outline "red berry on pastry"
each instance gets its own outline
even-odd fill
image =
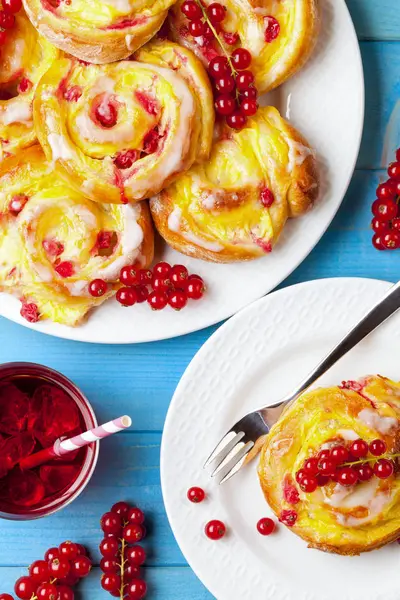
[[[153,310],[161,310],[165,308],[167,306],[168,302],[168,297],[166,293],[161,291],[154,291],[149,294],[149,295],[147,299],[148,304],[150,305]]]
[[[138,269],[130,265],[131,266],[126,266],[121,269],[119,279],[121,283],[125,286],[136,286],[139,282],[139,274]]]
[[[302,480],[299,485],[300,485],[301,490],[306,493],[311,493],[315,491],[317,489],[318,485],[317,479],[314,477],[307,475]]]
[[[368,452],[368,443],[361,439],[358,439],[353,442],[352,443],[350,447],[350,452],[353,457],[357,459],[363,458],[367,456]]]
[[[224,20],[226,12],[226,8],[222,5],[219,3],[214,2],[207,7],[207,14],[212,24],[220,23]]]
[[[286,525],[287,526],[292,527],[296,523],[298,516],[297,512],[293,510],[284,510],[280,513],[279,520],[279,521]]]
[[[389,477],[393,474],[394,470],[394,466],[392,461],[385,459],[380,459],[374,464],[373,471],[375,476],[381,479],[385,479]]]
[[[238,130],[242,129],[246,124],[247,120],[245,116],[239,111],[236,111],[230,115],[227,116],[226,119],[227,124],[232,128]]]
[[[10,204],[9,205],[9,211],[15,216],[17,216],[22,210],[29,199],[29,197],[25,195],[15,195],[11,200]]]
[[[65,90],[65,91],[63,95],[64,99],[70,102],[77,102],[82,95],[83,92],[81,87],[79,86],[73,86]]]
[[[234,46],[235,45],[236,45],[239,40],[239,36],[235,31],[234,33],[228,32],[223,32],[222,35],[226,44]]]
[[[187,295],[184,291],[178,290],[170,290],[168,293],[168,304],[175,310],[179,310],[183,309],[186,305],[188,300]]]
[[[300,469],[302,470],[297,471],[295,477],[297,482],[300,483],[301,483],[302,479],[308,475],[306,471],[304,469]]]
[[[131,287],[122,287],[117,291],[116,295],[116,299],[122,306],[129,307],[134,305],[137,301],[137,294],[135,289]]]
[[[319,461],[330,457],[330,450],[328,449],[324,449],[319,452],[317,457]]]
[[[260,200],[264,207],[269,208],[274,203],[275,199],[273,192],[268,188],[264,186],[261,190],[260,195]]]
[[[234,67],[238,70],[242,70],[247,69],[250,65],[252,60],[251,53],[247,49],[243,48],[239,48],[234,50],[231,56],[232,62]]]
[[[332,448],[330,457],[333,462],[337,465],[343,464],[345,462],[349,459],[349,452],[345,446],[341,445]],[[367,446],[367,452],[368,450],[368,444]]]
[[[306,460],[303,466],[303,470],[308,474],[306,475],[316,475],[318,472],[318,459],[313,457]]]
[[[226,526],[222,521],[218,520],[212,520],[206,524],[205,529],[205,533],[208,538],[212,540],[218,540],[225,536],[226,530]]]
[[[47,239],[43,240],[42,244],[43,248],[48,255],[52,257],[56,257],[60,255],[64,252],[64,245],[56,240],[49,238],[51,239]]]
[[[231,114],[235,111],[236,103],[233,97],[226,94],[224,94],[217,97],[215,101],[215,108],[217,113],[226,116]]]
[[[190,34],[194,37],[199,37],[203,35],[204,29],[204,23],[200,19],[198,20],[190,21],[188,26]]]
[[[190,20],[197,20],[202,18],[202,11],[200,7],[194,0],[186,0],[181,6],[181,10],[184,15]]]
[[[252,86],[246,89],[241,92],[241,98],[244,98],[253,100],[257,99],[258,94],[256,88]]]
[[[400,161],[392,163],[389,165],[388,172],[389,176],[391,179],[400,180]]]
[[[257,528],[258,532],[262,535],[267,536],[271,534],[275,531],[276,526],[274,521],[272,519],[268,518],[261,518],[257,523]]]
[[[89,293],[94,297],[99,297],[103,296],[106,292],[108,288],[107,284],[104,280],[100,279],[94,279],[96,280],[92,280],[89,284]]]
[[[96,107],[95,112],[95,116],[98,121],[103,127],[108,128],[114,127],[117,121],[118,115],[117,109],[115,105],[109,102],[105,102],[103,101]]]
[[[350,467],[344,467],[336,473],[335,479],[340,485],[347,486],[351,486],[356,484],[358,480],[358,476],[357,471]]]
[[[120,152],[115,156],[114,160],[114,164],[120,169],[126,169],[131,167],[136,161],[140,157],[140,153],[136,150],[130,150]]]
[[[359,481],[363,481],[361,482],[367,481],[371,479],[374,473],[373,468],[367,463],[364,464],[356,465],[355,464],[353,468],[357,473]]]
[[[23,77],[20,82],[18,86],[18,92],[21,93],[25,93],[29,91],[32,87],[33,84],[32,83],[28,78],[24,77]]]
[[[327,459],[323,459],[318,462],[318,466],[319,472],[323,475],[328,475],[330,476],[335,470],[336,465],[334,461],[328,458]]]
[[[392,230],[381,236],[382,240],[382,243],[385,248],[391,250],[400,248],[400,234],[397,230]]]
[[[216,79],[229,72],[229,67],[228,62],[226,57],[221,56],[217,56],[212,59],[209,64],[208,69],[211,76]]]
[[[397,205],[395,201],[391,199],[377,199],[372,205],[372,211],[374,215],[381,220],[387,221],[391,220],[397,216],[398,209]]]
[[[322,487],[326,485],[330,482],[331,478],[331,477],[327,475],[317,474],[316,477],[318,486],[321,487]]]
[[[257,100],[246,99],[241,102],[240,108],[241,112],[246,116],[253,116],[257,111],[258,107]]]
[[[382,242],[382,238],[380,235],[376,234],[375,234],[372,239],[373,246],[378,250],[386,250],[386,249]]]
[[[55,267],[55,271],[63,278],[67,278],[71,277],[74,273],[74,266],[72,262],[70,261],[64,261],[60,263]]]
[[[209,23],[205,23],[204,25],[204,29],[203,36],[206,40],[213,40],[214,38],[214,33],[208,24]],[[215,26],[214,27],[215,29]]]
[[[369,449],[370,453],[374,456],[382,456],[387,450],[387,446],[385,442],[383,440],[379,439],[374,439],[369,445]]]
[[[12,28],[13,27],[15,22],[15,18],[13,14],[9,12],[0,12],[0,27],[7,30]]]
[[[2,6],[4,11],[11,13],[16,13],[20,11],[22,7],[22,0],[2,0]]]
[[[194,503],[198,503],[202,502],[205,498],[205,493],[203,489],[199,487],[193,487],[189,489],[187,493],[187,497],[190,501]]]
[[[378,199],[383,200],[392,200],[395,198],[396,194],[396,187],[393,181],[387,181],[387,182],[380,184],[377,188],[376,192]]]
[[[235,89],[235,80],[231,74],[228,73],[216,79],[216,87],[218,91],[225,94],[229,94],[231,92]]]
[[[273,41],[279,36],[280,30],[280,25],[278,21],[273,17],[268,15],[265,19],[266,27],[264,37],[266,42],[269,43]]]

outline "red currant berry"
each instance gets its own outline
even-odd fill
[[[383,200],[394,200],[396,196],[396,190],[395,186],[391,181],[387,181],[387,182],[380,184],[377,188],[376,192],[378,199]]]
[[[393,474],[394,470],[394,466],[392,461],[385,459],[380,459],[374,464],[373,471],[376,477],[380,479],[385,479],[389,477]]]
[[[17,216],[22,210],[29,199],[29,197],[25,195],[15,195],[11,200],[10,204],[9,205],[9,211],[15,216]]]
[[[141,579],[141,571],[140,567],[128,564],[129,565],[125,565],[124,572],[124,579],[127,583],[135,579]]]
[[[128,600],[139,600],[143,599],[146,595],[147,591],[147,586],[145,581],[138,579],[134,579],[128,584],[127,588]]]
[[[256,113],[258,109],[258,105],[256,100],[246,99],[242,101],[240,108],[241,112],[246,116],[252,116]]]
[[[231,114],[235,111],[236,103],[233,97],[226,94],[224,94],[217,97],[215,101],[215,108],[217,113],[226,116]]]
[[[126,266],[121,269],[119,279],[122,284],[126,286],[136,286],[139,282],[139,277],[138,270],[133,266]]]
[[[373,218],[371,222],[371,226],[375,233],[381,234],[381,235],[388,232],[389,231],[388,226],[388,221],[383,220],[376,217],[374,218]]]
[[[126,553],[125,556],[129,563],[134,566],[141,566],[145,562],[146,558],[146,552],[142,547],[138,545],[134,545],[126,549]]]
[[[138,542],[142,540],[144,536],[144,531],[141,525],[134,523],[132,523],[125,526],[122,533],[122,536],[126,542],[130,543],[134,543]]]
[[[325,459],[330,458],[330,455],[331,453],[329,449],[323,449],[318,453],[317,457],[319,461]]]
[[[138,508],[134,507],[128,511],[127,518],[127,520],[131,523],[132,523],[140,525],[144,524],[145,516],[142,510]]]
[[[400,232],[396,231],[397,230],[392,230],[381,236],[383,246],[387,249],[392,250],[400,248]]]
[[[372,243],[373,245],[376,249],[381,251],[386,250],[386,249],[382,242],[382,238],[380,235],[376,234],[375,234],[372,239]]]
[[[100,568],[103,572],[107,574],[116,573],[119,571],[119,565],[116,559],[114,558],[109,558],[103,557],[100,562]]]
[[[236,86],[240,92],[241,91],[245,90],[248,88],[253,84],[254,80],[254,76],[252,72],[248,70],[244,70],[244,71],[239,72],[236,78]]]
[[[318,471],[318,459],[314,458],[310,458],[305,461],[303,468],[304,472],[306,472],[307,476],[312,475],[316,475]]]
[[[171,282],[169,278],[155,275],[154,277],[153,275],[152,286],[154,291],[160,291],[164,292],[168,291],[171,287]]]
[[[330,459],[324,459],[319,461],[318,466],[319,472],[323,475],[328,475],[330,476],[335,470],[336,465],[334,461]]]
[[[199,19],[200,20],[196,20],[190,21],[188,26],[190,34],[194,37],[199,37],[203,35],[204,31],[204,25],[203,21]]]
[[[82,556],[87,555],[87,553],[86,549],[83,545],[79,544],[75,544],[77,548],[78,554],[78,556]]]
[[[202,13],[201,9],[198,5],[194,0],[186,0],[181,6],[181,10],[184,15],[190,20],[197,20],[202,18]]]
[[[89,293],[94,297],[100,297],[104,295],[107,291],[108,287],[107,283],[104,280],[100,279],[94,279],[96,280],[92,280],[89,284]]]
[[[218,520],[212,520],[206,524],[205,529],[205,533],[208,538],[212,540],[218,540],[225,536],[226,530],[226,526],[222,521]]]
[[[400,218],[396,218],[392,220],[392,228],[395,230],[400,232]]]
[[[59,549],[60,556],[64,558],[64,559],[71,560],[77,557],[79,553],[77,544],[74,543],[70,541],[67,541],[60,544]]]
[[[106,512],[102,517],[100,522],[101,528],[105,534],[119,535],[122,529],[122,519],[120,515],[116,513],[112,512]]]
[[[71,574],[81,578],[88,576],[90,572],[92,567],[92,563],[90,559],[86,556],[79,556],[75,558],[71,564]]]
[[[127,307],[133,306],[137,301],[137,295],[135,289],[130,287],[123,287],[118,290],[116,294],[116,299],[122,306]]]
[[[272,519],[268,518],[261,518],[257,523],[257,529],[260,534],[264,536],[268,536],[274,532],[276,527],[274,522]]]
[[[113,592],[117,591],[119,592],[121,585],[121,578],[118,574],[112,573],[114,574],[104,574],[101,579],[101,585],[104,590],[108,592]]]
[[[257,92],[256,88],[252,87],[249,87],[241,92],[241,98],[243,98],[251,100],[256,100],[258,95]]]
[[[300,469],[302,470],[297,471],[295,477],[297,482],[300,483],[303,479],[303,478],[308,476],[308,474],[304,469]]]
[[[318,487],[323,487],[328,484],[331,478],[331,477],[327,475],[317,474],[316,477]]]
[[[338,471],[336,475],[336,480],[340,485],[345,486],[351,486],[356,484],[358,480],[358,476],[357,471],[349,467],[344,467]]]
[[[290,510],[286,509],[281,512],[279,519],[279,521],[289,527],[293,527],[297,520],[298,516],[297,512],[293,510]]]
[[[171,266],[166,262],[158,262],[153,268],[153,272],[154,276],[162,277],[165,278],[169,277],[171,270]]]
[[[183,265],[177,264],[172,267],[170,274],[170,279],[173,285],[179,288],[179,287],[182,283],[188,279],[188,272],[187,268]]]
[[[13,14],[9,12],[0,12],[0,27],[7,30],[13,28],[15,22],[15,18]]]
[[[56,578],[61,579],[67,576],[70,570],[70,563],[66,558],[60,557],[61,558],[56,558],[51,561],[49,561],[48,566],[51,576]]]
[[[301,490],[306,493],[311,493],[315,491],[318,486],[317,479],[314,477],[306,475],[302,480],[299,485],[300,485]]]
[[[371,479],[373,475],[373,471],[372,467],[368,464],[364,464],[354,465],[353,469],[357,472],[358,477],[359,481],[363,481],[361,482],[367,481]]]
[[[112,506],[111,511],[111,512],[115,513],[119,515],[123,518],[127,516],[131,508],[129,504],[127,502],[121,501]]]
[[[0,600],[14,600],[14,599],[11,595],[6,593],[2,593],[1,595],[0,593]]]
[[[138,285],[140,286],[136,286],[137,302],[138,303],[142,303],[146,301],[149,295],[149,292],[146,286],[142,285]]]
[[[2,4],[4,11],[11,13],[16,13],[20,11],[22,7],[22,0],[2,0]]]
[[[139,272],[139,278],[140,284],[145,285],[150,285],[152,281],[153,275],[151,270],[147,269],[141,269]]]
[[[58,585],[56,586],[57,592],[57,600],[74,600],[74,593],[70,586],[62,585]]]
[[[36,596],[38,600],[57,600],[57,596],[58,594],[56,586],[52,583],[48,582],[40,585],[36,592]]]
[[[207,39],[205,40],[213,40],[214,38],[214,34],[208,23],[205,23],[204,28],[203,37]],[[215,29],[215,26],[214,27]]]
[[[205,290],[204,281],[200,278],[193,278],[189,277],[186,287],[186,293],[188,298],[196,300],[201,299],[204,294]]]
[[[199,487],[192,487],[188,490],[187,494],[187,498],[193,503],[201,503],[205,498],[205,493],[203,489]]]
[[[233,46],[237,44],[239,40],[239,36],[238,33],[234,32],[223,32],[223,37],[226,43],[229,45]]]
[[[236,130],[241,130],[246,124],[247,120],[245,116],[239,111],[235,111],[233,114],[229,115],[226,117],[226,121],[229,127]]]
[[[32,579],[37,583],[42,583],[50,579],[50,574],[48,564],[45,560],[36,560],[29,568],[29,574]]]
[[[385,442],[383,440],[379,439],[374,439],[369,445],[369,452],[374,456],[382,456],[387,450],[387,446]]]
[[[375,217],[379,218],[381,220],[389,221],[397,216],[398,208],[396,203],[391,199],[385,199],[381,200],[377,199],[372,205],[372,211]]]
[[[337,465],[342,464],[348,460],[349,458],[349,453],[346,447],[342,445],[337,446],[332,448],[330,457],[333,462]]]
[[[103,556],[108,558],[116,556],[118,552],[119,548],[119,544],[118,540],[115,536],[111,536],[103,539],[99,546],[100,551]]]
[[[218,56],[213,58],[210,62],[208,67],[210,75],[214,78],[217,79],[223,75],[229,73],[229,67],[228,62],[226,57]]]
[[[71,573],[71,570],[70,573],[65,578],[58,580],[57,579],[57,584],[66,585],[72,587],[76,585],[79,581],[79,577],[77,577]]]
[[[153,310],[161,310],[165,308],[167,306],[168,302],[168,297],[166,293],[161,291],[154,291],[148,295],[147,301],[150,306]]]
[[[358,459],[366,457],[368,453],[368,443],[361,439],[357,439],[351,444],[350,448],[350,452],[353,457]]]
[[[400,160],[399,162],[395,162],[390,164],[388,169],[388,173],[390,178],[396,180],[400,180]]]
[[[279,36],[280,30],[280,25],[278,21],[273,17],[271,16],[267,16],[266,18],[265,16],[266,27],[265,31],[264,38],[267,43],[271,43],[273,41]]]
[[[187,296],[185,292],[180,290],[171,290],[168,294],[168,302],[169,304],[173,309],[178,311],[183,309],[186,305],[188,300]]]
[[[15,594],[22,600],[30,600],[33,595],[35,595],[36,589],[36,584],[32,578],[27,576],[23,576],[16,581],[14,588]]]
[[[117,107],[110,103],[102,102],[95,110],[95,116],[100,125],[106,128],[112,128],[117,123],[118,117]]]
[[[119,169],[127,169],[131,167],[136,161],[140,156],[137,150],[132,149],[124,151],[117,153],[114,159],[115,166]]]
[[[252,60],[251,53],[247,49],[243,48],[238,48],[233,51],[231,58],[234,66],[237,70],[242,70],[247,69],[250,65]]]
[[[397,148],[396,155],[396,159],[399,163],[400,161],[400,147],[398,150]]]
[[[230,94],[235,88],[235,81],[232,75],[230,74],[226,74],[216,79],[216,86],[217,90],[223,94]]]
[[[226,11],[225,7],[219,3],[214,2],[207,7],[207,14],[212,24],[214,24],[219,23],[223,21],[225,17]]]
[[[59,558],[60,556],[59,548],[53,547],[49,549],[45,552],[44,559],[46,562],[46,563],[54,559],[55,558]]]

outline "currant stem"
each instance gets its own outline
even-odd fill
[[[120,596],[120,600],[124,600],[124,586],[125,588],[124,582],[125,560],[125,554],[124,552],[126,544],[124,538],[122,538],[121,543],[121,560],[120,571],[121,581]]]
[[[344,463],[344,466],[353,466],[359,464],[372,462],[377,461],[381,459],[386,459],[390,460],[395,458],[400,457],[400,453],[394,454],[387,453],[378,457],[376,456],[372,458],[364,459],[352,462],[350,462]]]

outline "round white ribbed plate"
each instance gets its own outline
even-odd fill
[[[86,323],[74,329],[49,322],[30,325],[19,316],[20,303],[9,296],[0,295],[0,314],[26,326],[59,337],[95,343],[130,343],[157,340],[188,333],[221,321],[273,289],[289,275],[311,251],[329,225],[342,201],[353,172],[360,145],[364,112],[364,87],[362,66],[356,34],[344,0],[324,0],[320,2],[323,19],[319,43],[312,59],[300,73],[267,97],[266,101],[277,106],[283,115],[303,133],[318,153],[322,182],[319,203],[310,213],[287,224],[279,243],[270,256],[252,262],[232,265],[217,265],[187,258],[168,248],[162,250],[162,257],[172,263],[184,263],[191,271],[201,274],[208,285],[207,297],[178,313],[169,308],[159,313],[152,313],[147,306],[136,306],[132,309],[123,309],[113,300],[107,302],[90,315]]]
[[[259,486],[256,470],[257,459],[220,487],[201,469],[206,459],[221,438],[242,415],[261,406],[275,403],[292,390],[357,321],[385,294],[391,284],[375,280],[339,278],[308,282],[278,291],[254,303],[227,322],[205,343],[186,370],[172,400],[165,424],[161,452],[161,476],[163,495],[168,517],[179,546],[196,574],[218,600],[398,600],[400,551],[398,543],[354,558],[328,554],[307,548],[306,543],[281,525],[273,536],[263,538],[255,531],[258,518],[272,515]],[[342,381],[377,373],[400,380],[400,312],[347,355],[319,381],[318,385],[336,385]],[[229,528],[228,536],[217,542],[208,541],[203,532],[204,524],[211,519],[222,519]],[[207,491],[208,499],[197,506],[186,500],[187,488],[198,484]]]

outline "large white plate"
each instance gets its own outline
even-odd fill
[[[253,304],[227,322],[202,347],[186,371],[174,395],[165,424],[161,454],[161,480],[166,509],[175,536],[186,558],[198,576],[218,600],[398,600],[400,551],[398,544],[353,558],[328,554],[307,548],[306,543],[283,526],[271,537],[262,537],[255,531],[258,518],[272,515],[259,486],[255,461],[222,486],[216,485],[202,468],[206,458],[225,432],[246,412],[277,401],[294,387],[364,313],[385,293],[390,284],[374,280],[341,278],[314,281],[280,290]],[[332,385],[367,374],[379,373],[400,380],[400,312],[338,363],[317,385]],[[223,520],[229,528],[229,535],[217,542],[210,542],[203,533],[204,523],[215,518]],[[208,500],[197,506],[186,500],[187,488],[199,484],[207,491]]]
[[[95,343],[129,343],[157,340],[191,332],[223,320],[273,289],[295,269],[314,247],[332,220],[343,198],[353,172],[360,144],[364,113],[364,87],[362,66],[357,38],[344,0],[324,0],[320,2],[323,20],[319,43],[312,60],[297,76],[269,96],[268,102],[276,105],[289,120],[300,129],[317,151],[321,168],[322,186],[320,201],[311,213],[288,224],[278,245],[271,255],[251,263],[232,265],[217,265],[187,258],[168,248],[161,251],[163,257],[172,263],[184,263],[189,269],[202,275],[208,286],[207,297],[178,313],[169,308],[156,314],[151,312],[147,306],[137,306],[132,309],[123,309],[114,301],[108,301],[92,314],[84,325],[74,329],[48,322],[31,325],[19,316],[20,305],[18,301],[4,294],[0,296],[0,314],[24,325],[49,334],[65,338]]]

